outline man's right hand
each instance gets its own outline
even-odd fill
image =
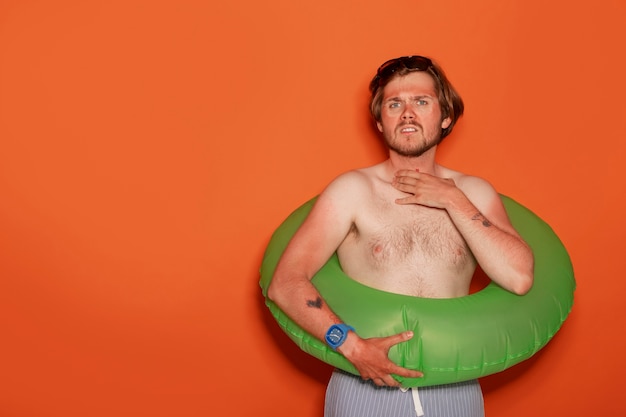
[[[409,331],[386,337],[363,339],[353,332],[349,332],[347,339],[338,350],[341,353],[356,367],[361,376],[365,380],[372,380],[376,385],[381,386],[399,387],[401,385],[392,375],[396,375],[407,378],[418,378],[424,376],[421,372],[404,368],[397,365],[388,358],[389,349],[394,345],[410,340],[413,336],[413,332]]]

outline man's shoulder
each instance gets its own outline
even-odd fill
[[[439,165],[440,173],[441,178],[449,178],[455,181],[458,186],[464,186],[472,188],[479,187],[479,188],[486,187],[492,187],[489,181],[484,178],[474,175],[468,174],[445,167]]]
[[[484,178],[478,176],[462,174],[455,181],[458,188],[476,205],[484,204],[499,199],[498,192],[490,182]]]
[[[484,178],[474,175],[460,174],[455,180],[457,183],[457,185],[470,188],[477,188],[481,189],[484,188],[488,188],[493,189],[493,187],[489,181]]]
[[[359,168],[344,172],[336,177],[329,185],[338,185],[361,186],[367,186],[373,182],[379,175],[380,169],[376,166],[371,166],[369,167]]]
[[[453,179],[456,185],[460,189],[471,199],[476,198],[485,199],[485,198],[489,199],[497,196],[497,192],[492,184],[486,179],[479,176],[467,174],[447,168],[441,166],[443,176],[441,177]]]
[[[347,171],[339,175],[329,183],[320,196],[344,201],[349,200],[355,201],[370,196],[379,174],[379,169],[375,166],[360,168]]]

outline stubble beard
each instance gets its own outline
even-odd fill
[[[439,132],[432,137],[428,138],[424,137],[424,131],[421,125],[412,124],[418,126],[418,131],[414,135],[421,134],[423,140],[415,144],[410,144],[404,140],[400,135],[396,136],[395,132],[400,130],[404,124],[399,126],[394,132],[383,132],[383,137],[388,148],[401,156],[408,157],[419,157],[440,143],[442,139],[441,136],[441,132]],[[408,146],[399,146],[403,143],[407,143]]]

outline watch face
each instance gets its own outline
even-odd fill
[[[343,334],[342,330],[337,328],[333,328],[329,334],[328,337],[332,343],[338,343],[341,339],[343,335]]]

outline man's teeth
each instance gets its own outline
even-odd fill
[[[416,128],[410,127],[406,127],[408,128],[404,128],[400,131],[404,133],[409,132],[416,132],[417,130]]]

